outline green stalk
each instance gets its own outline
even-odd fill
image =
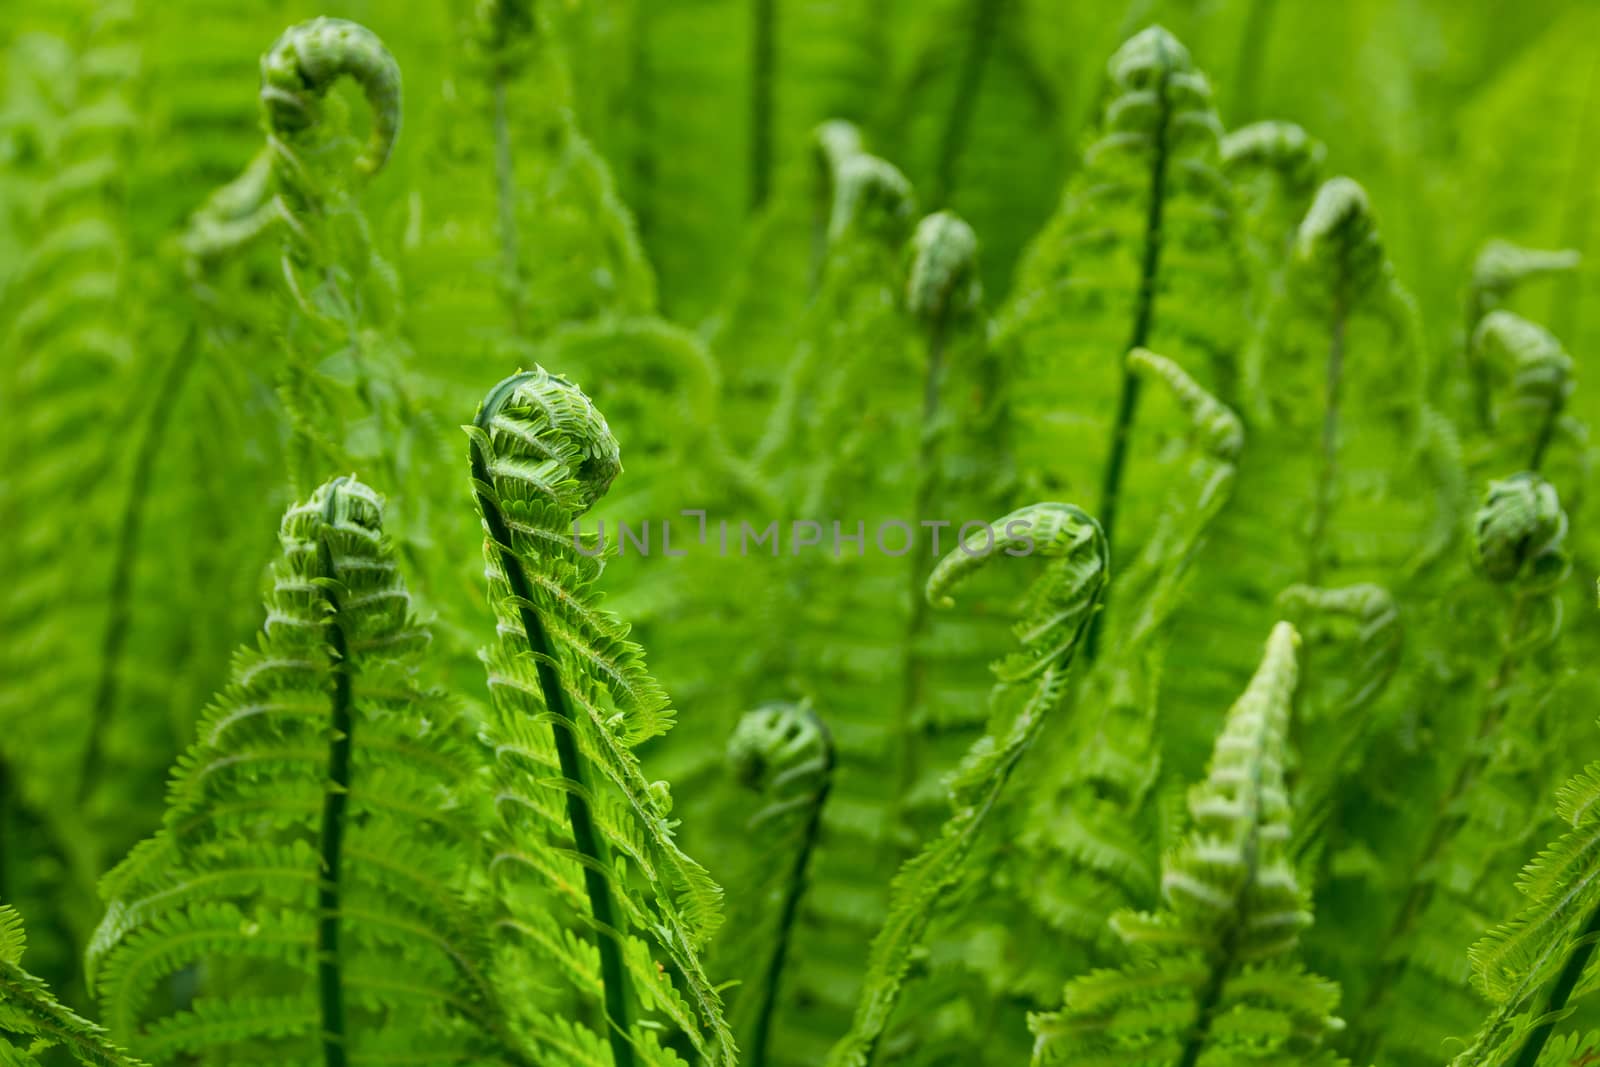
[[[512,548],[511,534],[494,498],[487,458],[476,440],[471,445],[471,464],[480,508],[499,555],[500,564],[518,611],[519,621],[535,663],[543,701],[551,716],[551,729],[563,777],[574,786],[565,790],[565,803],[576,852],[582,859],[584,883],[596,935],[613,1067],[634,1067],[635,1055],[629,1037],[630,1023],[627,978],[622,956],[616,911],[605,871],[611,870],[606,849],[596,830],[588,800],[587,773],[577,748],[576,719],[555,667],[557,650],[535,609],[532,588]],[[497,403],[486,401],[475,422],[486,434]]]
[[[955,188],[957,167],[963,155],[986,68],[999,32],[1005,0],[972,0],[970,26],[957,78],[956,90],[940,138],[930,200],[930,209],[937,210],[946,206]]]
[[[1324,543],[1331,514],[1333,493],[1338,471],[1338,440],[1341,415],[1346,338],[1347,314],[1343,296],[1334,303],[1330,334],[1326,377],[1320,463],[1312,523],[1307,550],[1306,583],[1314,586],[1320,584]]]

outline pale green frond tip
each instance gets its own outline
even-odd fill
[[[1165,383],[1188,414],[1206,451],[1229,463],[1236,462],[1244,446],[1244,428],[1242,422],[1234,412],[1201,386],[1174,361],[1143,348],[1136,348],[1129,353],[1128,364],[1136,372],[1153,377]]]
[[[1107,68],[1116,85],[1143,89],[1160,76],[1191,70],[1192,62],[1188,49],[1169,31],[1157,24],[1149,27],[1130,38],[1112,55]]]
[[[846,120],[832,119],[820,123],[813,132],[812,139],[819,165],[829,173],[835,172],[846,158],[863,153],[864,149],[862,137],[858,126]]]
[[[1367,194],[1360,184],[1346,176],[1331,178],[1321,186],[1298,231],[1296,246],[1297,257],[1304,263],[1321,265],[1342,259],[1349,277],[1359,285],[1368,284],[1378,276],[1384,264],[1384,254]]]
[[[911,263],[907,279],[906,298],[909,311],[927,321],[938,321],[948,313],[965,314],[977,309],[982,297],[982,289],[977,270],[978,241],[975,232],[964,220],[949,212],[941,211],[925,217],[918,225],[911,242]]]
[[[1493,239],[1484,246],[1473,265],[1472,287],[1491,303],[1502,298],[1521,281],[1537,276],[1577,270],[1581,263],[1581,253],[1575,249],[1545,250],[1528,248],[1500,239]]]
[[[930,604],[943,608],[953,607],[955,602],[950,592],[955,586],[999,556],[1021,557],[1036,556],[1054,560],[1094,558],[1098,564],[1096,572],[1098,580],[1103,581],[1109,564],[1108,548],[1100,525],[1091,515],[1074,505],[1055,502],[1041,502],[1019,508],[968,537],[938,562],[925,584],[925,595]]]
[[[1510,370],[1518,396],[1557,405],[1563,404],[1573,389],[1572,360],[1556,337],[1543,327],[1509,311],[1495,310],[1481,320],[1472,337],[1473,353],[1479,360],[1503,366]]]
[[[397,61],[376,34],[360,24],[342,19],[322,17],[288,28],[262,58],[260,98],[270,134],[297,134],[315,123],[320,118],[320,100],[341,76],[349,75],[362,87],[372,112],[372,131],[368,145],[356,165],[363,174],[373,175],[385,165],[398,135],[401,123],[401,74]]]
[[[852,230],[880,235],[895,241],[901,240],[917,209],[912,185],[896,167],[881,158],[858,152],[843,159],[837,169],[833,206],[829,230],[830,238],[835,239]]]
[[[1568,521],[1555,488],[1534,473],[1524,472],[1493,482],[1473,521],[1475,562],[1481,571],[1494,582],[1520,584],[1535,592],[1549,587],[1563,579],[1570,565],[1564,546]]]
[[[572,496],[564,501],[579,515],[605,494],[622,469],[619,446],[602,413],[576,384],[536,366],[533,370],[516,373],[500,382],[487,395],[473,424],[476,431],[486,434],[500,433],[500,442],[494,450],[498,462],[552,464],[557,488],[570,488]]]
[[[1230,168],[1259,167],[1277,171],[1295,185],[1308,186],[1314,181],[1325,160],[1327,148],[1296,123],[1278,120],[1264,120],[1227,133],[1221,141],[1221,153],[1224,164]]]

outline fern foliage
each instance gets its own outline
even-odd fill
[[[489,979],[488,917],[480,882],[486,813],[469,788],[487,764],[466,718],[439,694],[420,688],[415,675],[429,635],[415,621],[373,490],[350,478],[338,478],[285,512],[261,644],[237,655],[232,680],[203,718],[195,742],[175,767],[162,831],[135,849],[104,881],[109,909],[89,948],[92,973],[110,1030],[151,1062],[176,1063],[197,1055],[334,1063],[420,1052],[439,1062],[523,1062],[507,1035]],[[199,978],[195,991],[175,1002],[166,983],[184,973]]]
[[[1261,667],[1227,717],[1206,779],[1191,790],[1188,804],[1194,827],[1163,865],[1161,911],[1120,913],[1111,920],[1132,958],[1122,969],[1093,972],[1068,984],[1061,1011],[1035,1018],[1035,1063],[1131,1063],[1189,1065],[1235,1063],[1341,1063],[1325,1046],[1342,1025],[1334,1015],[1337,988],[1301,969],[1292,955],[1300,931],[1311,923],[1309,904],[1287,852],[1292,829],[1284,773],[1285,742],[1297,673],[1294,629],[1281,623],[1273,630]]]

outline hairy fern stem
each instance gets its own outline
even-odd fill
[[[555,668],[556,649],[533,607],[533,590],[512,547],[511,533],[492,494],[479,487],[477,497],[511,591],[517,602],[521,627],[537,666],[537,674],[545,706],[551,714],[551,729],[563,777],[567,780],[565,806],[576,852],[582,858],[585,889],[593,921],[600,960],[608,1038],[615,1067],[633,1067],[636,1057],[629,1037],[630,1021],[627,981],[611,887],[606,872],[611,869],[605,848],[596,830],[588,799],[587,774],[578,751],[576,717]],[[471,446],[471,469],[476,486],[485,487],[493,485],[487,459],[476,439]],[[477,418],[476,425],[487,434],[498,404],[486,401]]]
[[[347,638],[340,612],[340,593],[329,585],[323,585],[320,591],[330,610],[326,636],[335,659],[331,699],[328,767],[320,829],[317,928],[317,964],[322,1045],[325,1067],[343,1067],[347,1064],[345,1018],[340,947],[340,878],[344,834],[351,781],[351,756],[354,724],[351,667]],[[324,509],[324,525],[319,550],[323,572],[333,579],[337,574],[337,563],[326,532],[334,524],[338,493],[329,492]]]

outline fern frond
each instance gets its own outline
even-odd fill
[[[1028,506],[999,519],[982,539],[974,535],[938,563],[927,581],[927,599],[941,606],[952,606],[951,588],[1003,555],[1038,555],[1052,561],[1027,594],[1027,613],[1014,627],[1022,648],[995,665],[999,681],[993,697],[997,717],[1013,716],[1003,734],[991,734],[975,743],[949,785],[954,815],[917,857],[909,861],[895,878],[885,925],[873,942],[861,997],[851,1028],[829,1054],[828,1067],[865,1067],[889,1023],[907,971],[940,901],[969,870],[968,858],[1014,771],[1067,691],[1066,677],[1073,658],[1099,606],[1108,578],[1108,547],[1097,523],[1076,507],[1049,503]]]
[[[351,478],[339,477],[285,513],[261,646],[236,657],[232,681],[209,710],[171,778],[164,828],[104,879],[108,913],[91,945],[89,963],[113,1032],[160,1063],[177,1062],[188,1053],[226,1056],[270,1049],[281,1061],[358,1062],[401,1035],[443,1061],[469,1056],[499,1063],[527,1063],[500,1014],[484,932],[490,913],[473,895],[475,875],[488,864],[481,843],[488,816],[475,802],[472,785],[487,765],[466,719],[438,695],[419,688],[414,677],[429,635],[415,623],[374,492]],[[158,1003],[153,996],[162,982],[193,967],[202,977],[193,1002]]]
[[[634,1007],[660,1008],[708,1063],[731,1063],[733,1040],[698,954],[720,920],[720,891],[703,868],[684,854],[673,840],[666,793],[645,780],[633,748],[671,726],[671,709],[623,623],[599,607],[593,586],[600,565],[576,534],[575,521],[604,494],[620,470],[617,446],[604,419],[579,388],[540,369],[509,377],[488,394],[469,433],[474,489],[483,524],[491,597],[499,622],[499,645],[486,656],[496,715],[493,727],[503,827],[498,879],[513,927],[553,941],[558,903],[594,932],[599,957],[604,1026],[616,1067],[623,1067],[649,1052]],[[648,953],[659,951],[672,968],[671,981],[655,975]],[[592,987],[569,972],[566,980],[586,994]]]
[[[93,1067],[140,1067],[140,1062],[110,1041],[101,1027],[81,1017],[60,1003],[44,983],[21,967],[26,940],[21,918],[11,905],[0,905],[0,1061],[11,1067],[38,1067],[36,1056],[53,1047],[62,1047],[75,1062]],[[14,1043],[18,1041],[26,1042],[19,1048]]]
[[[1068,983],[1061,1011],[1034,1017],[1035,1063],[1107,1064],[1132,1062],[1193,1067],[1198,1063],[1279,1064],[1338,1063],[1323,1045],[1342,1026],[1334,1016],[1337,988],[1301,970],[1292,958],[1299,932],[1311,923],[1307,895],[1300,887],[1286,849],[1292,831],[1284,768],[1290,710],[1297,679],[1295,631],[1286,623],[1276,625],[1259,670],[1228,716],[1216,744],[1208,777],[1189,792],[1189,809],[1195,825],[1178,850],[1164,863],[1162,890],[1165,907],[1157,912],[1121,912],[1111,921],[1133,959],[1120,970],[1094,972]]]
[[[1494,429],[1496,442],[1529,470],[1539,471],[1573,389],[1571,359],[1556,338],[1542,327],[1503,309],[1490,312],[1479,321],[1470,341],[1475,379],[1486,383],[1484,404],[1492,395],[1501,401],[1485,425]],[[1493,386],[1509,378],[1509,389],[1499,392]]]

